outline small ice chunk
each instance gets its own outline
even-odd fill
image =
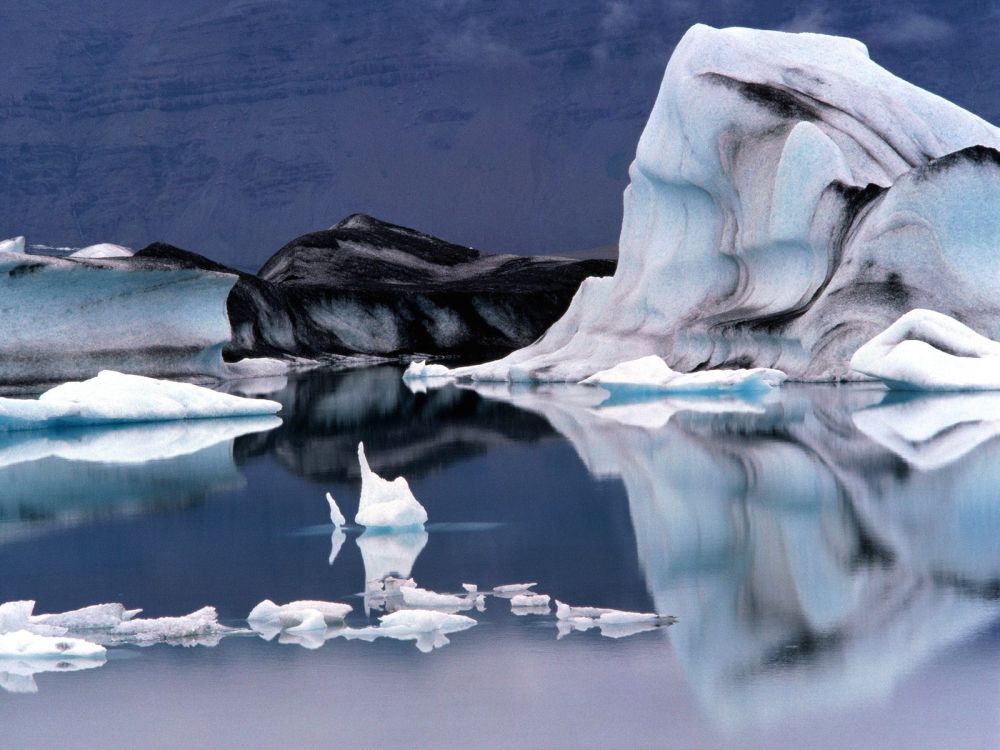
[[[344,638],[371,641],[381,637],[386,637],[398,640],[413,640],[419,650],[426,653],[450,643],[445,634],[464,630],[477,624],[474,619],[461,615],[418,609],[408,609],[381,616],[379,627],[370,627],[358,629],[344,629],[336,634]]]
[[[460,608],[469,603],[464,598],[450,594],[443,594],[417,587],[406,587],[399,589],[404,602],[409,607],[432,609],[437,608]]]
[[[355,522],[368,528],[395,529],[422,527],[427,520],[427,512],[413,495],[405,479],[401,476],[389,482],[371,471],[365,455],[363,442],[358,444],[358,456],[362,478],[362,486],[358,512],[355,518]]]
[[[81,639],[62,636],[52,636],[40,635],[23,629],[7,633],[0,634],[0,659],[38,659],[47,658],[64,660],[77,659],[103,659],[107,650],[102,646]],[[4,667],[0,662],[0,672]]]
[[[121,603],[106,603],[93,605],[70,611],[54,614],[44,614],[31,617],[31,622],[52,626],[60,627],[75,631],[113,628],[125,621],[132,620],[142,609],[127,610]]]
[[[556,599],[556,617],[561,620],[571,620],[575,618],[586,618],[591,619],[599,617],[604,614],[616,612],[615,610],[604,608],[581,606],[570,606]]]
[[[707,370],[685,374],[672,370],[660,356],[651,355],[646,357],[626,361],[605,370],[600,371],[581,381],[584,385],[599,385],[610,391],[647,391],[661,393],[713,393],[766,391],[783,383],[787,376],[779,370],[765,368],[718,370]]]
[[[536,581],[529,583],[521,583],[501,585],[493,588],[493,594],[504,595],[529,592],[530,589],[538,585]]]
[[[421,380],[441,378],[452,378],[451,369],[441,364],[427,364],[425,359],[411,362],[403,374],[403,380]]]
[[[277,413],[282,407],[277,402],[239,397],[190,384],[163,380],[105,370],[87,381],[64,383],[45,392],[37,400],[0,398],[0,430],[17,430],[84,425],[266,415]]]
[[[347,522],[331,493],[327,492],[325,496],[329,506],[331,523],[336,527],[342,526]]]
[[[513,596],[510,600],[511,608],[545,608],[545,612],[549,610],[550,598],[548,595],[540,594],[520,594]]]
[[[666,619],[672,619],[667,616],[663,616],[653,613],[643,613],[624,611],[610,611],[602,614],[596,618],[596,622],[599,626],[608,625],[618,625],[640,623],[656,623]]]
[[[165,641],[183,642],[189,639],[196,639],[206,636],[216,636],[231,632],[231,628],[219,624],[216,608],[208,606],[184,616],[152,618],[135,618],[122,622],[107,632],[110,642],[124,642],[141,644]]]
[[[462,583],[461,585],[463,589],[467,592],[471,593],[478,592],[478,586],[475,584],[466,583]]]
[[[314,613],[318,613],[322,618],[324,626],[342,624],[345,618],[352,610],[352,605],[318,600],[298,600],[280,606],[269,600],[264,600],[253,608],[247,618],[252,627],[257,623],[277,624],[283,629],[302,628],[307,619],[315,624]]]
[[[913,390],[1000,390],[1000,343],[981,335],[953,318],[933,310],[915,309],[906,313],[886,329],[859,348],[851,359],[850,365],[854,371],[877,378],[891,388]]]

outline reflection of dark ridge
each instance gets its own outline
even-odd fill
[[[503,403],[480,398],[474,391],[449,387],[422,394],[411,394],[401,380],[402,370],[394,365],[346,372],[315,371],[291,380],[285,390],[268,396],[283,403],[283,425],[273,431],[238,437],[233,450],[238,465],[255,456],[270,454],[285,468],[299,476],[318,481],[343,481],[360,477],[356,452],[358,442],[363,440],[372,469],[386,476],[420,477],[443,466],[477,457],[498,444],[532,442],[556,435],[546,419]]]

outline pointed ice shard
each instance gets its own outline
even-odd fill
[[[390,481],[386,480],[374,473],[367,462],[363,443],[358,444],[358,457],[361,470],[362,486],[358,512],[354,522],[369,528],[388,529],[406,529],[420,527],[427,521],[427,513],[421,504],[417,501],[403,476]]]
[[[331,493],[327,492],[325,496],[329,506],[330,512],[330,517],[331,521],[336,528],[342,526],[347,522]]]

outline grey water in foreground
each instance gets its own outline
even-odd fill
[[[490,598],[476,625],[428,654],[406,641],[282,643],[247,635],[223,638],[218,646],[114,648],[103,667],[23,676],[0,672],[0,719],[4,747],[222,748],[350,746],[375,747],[993,748],[1000,743],[1000,394],[898,397],[874,387],[791,386],[758,401],[692,399],[600,404],[593,389],[456,388],[410,393],[392,366],[344,373],[318,372],[244,387],[283,402],[282,425],[241,421],[34,433],[0,439],[0,601],[33,598],[38,612],[60,611],[108,600],[145,608],[145,616],[176,615],[214,604],[225,623],[237,626],[259,600],[329,599],[354,604],[349,626],[366,624],[361,596],[373,541],[350,528],[332,564],[325,490],[352,520],[359,495],[356,443],[363,439],[373,469],[388,478],[403,474],[430,515],[426,539],[401,548],[419,585],[437,591],[538,580],[537,590],[569,603],[675,615],[678,623],[617,639],[595,630],[559,635],[553,616],[512,616],[508,602]]]

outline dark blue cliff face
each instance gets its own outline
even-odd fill
[[[522,253],[554,252],[615,242],[627,168],[671,50],[686,28],[694,22],[824,31],[855,36],[868,44],[875,60],[902,76],[994,121],[1000,118],[1000,75],[991,63],[1000,17],[991,4],[917,2],[889,10],[858,3],[767,4],[584,0],[580,2],[504,3],[394,0],[376,3],[239,1],[221,3],[82,0],[73,4],[5,3],[0,14],[0,237],[25,233],[32,243],[79,246],[104,240],[140,247],[160,239],[245,268],[254,268],[292,237],[329,226],[351,212],[364,212],[463,244]]]

